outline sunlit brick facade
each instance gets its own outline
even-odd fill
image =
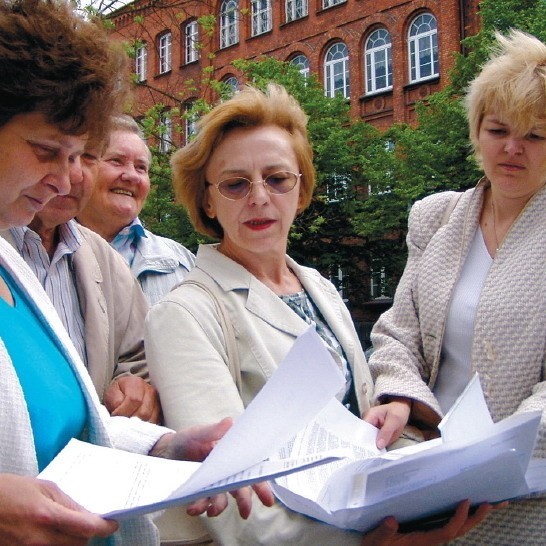
[[[241,83],[241,76],[230,63],[237,58],[256,59],[264,55],[295,63],[304,71],[315,73],[323,84],[327,94],[342,93],[350,100],[352,115],[383,129],[395,122],[413,122],[415,102],[444,87],[454,62],[453,52],[461,52],[460,40],[478,31],[478,1],[470,0],[226,0],[221,1],[177,0],[138,0],[113,14],[114,36],[137,45],[134,70],[141,85],[136,86],[135,115],[142,115],[152,104],[161,103],[167,107],[188,105],[197,97],[216,98],[204,78]],[[197,18],[211,14],[208,27]]]

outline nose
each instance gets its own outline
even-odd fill
[[[132,182],[136,182],[140,179],[140,175],[135,168],[134,164],[129,163],[124,166],[124,167],[120,177],[123,180]]]
[[[250,192],[248,196],[248,200],[249,204],[254,205],[261,205],[267,203],[270,199],[270,195],[266,187],[264,180],[256,180],[251,185]]]
[[[70,163],[69,169],[69,173],[70,181],[71,185],[78,184],[82,183],[83,179],[83,169],[81,159],[77,158]]]
[[[523,139],[512,137],[507,140],[507,141],[505,145],[505,151],[508,153],[513,155],[516,154],[522,153],[523,149],[523,145],[522,140]]]
[[[56,163],[56,164],[45,181],[54,191],[57,195],[66,195],[70,192],[71,186],[71,176],[77,176],[77,169],[73,169],[73,164],[67,159]],[[78,160],[79,168],[81,172],[81,165]]]

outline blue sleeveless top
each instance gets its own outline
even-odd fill
[[[0,297],[0,336],[7,349],[22,387],[30,417],[39,469],[44,469],[72,437],[80,437],[87,421],[87,406],[77,378],[68,361],[29,303],[28,296],[21,291],[4,268],[0,267],[0,276],[4,279],[11,291],[14,301],[13,307]]]

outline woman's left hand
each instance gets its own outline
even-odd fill
[[[389,402],[371,408],[363,414],[363,419],[377,428],[380,429],[376,440],[376,444],[379,449],[383,449],[398,439],[408,422],[411,410],[411,399],[400,397],[391,398]]]
[[[221,437],[225,434],[232,424],[232,418],[226,418],[213,425],[194,426],[176,433],[167,434],[160,438],[149,454],[155,456],[173,459],[193,461],[203,461]],[[250,515],[252,502],[252,489],[265,506],[272,506],[275,501],[272,491],[267,483],[258,483],[251,487],[246,487],[230,492],[236,501],[240,515],[245,519]],[[211,517],[221,514],[226,508],[228,503],[226,494],[221,494],[195,501],[186,509],[190,515],[198,515],[206,512]]]

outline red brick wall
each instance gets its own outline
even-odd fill
[[[332,43],[341,40],[347,45],[350,57],[351,103],[352,114],[384,129],[395,122],[414,122],[414,102],[444,87],[448,81],[448,74],[454,63],[453,53],[461,51],[460,41],[464,36],[475,33],[478,29],[477,0],[349,0],[332,8],[322,9],[322,0],[308,0],[308,17],[285,24],[284,0],[272,0],[273,26],[271,31],[256,37],[250,37],[250,0],[239,0],[239,7],[249,11],[241,16],[239,32],[240,39],[237,45],[220,50],[218,31],[209,39],[200,35],[204,48],[199,62],[184,65],[182,28],[185,21],[205,13],[218,13],[219,1],[173,0],[176,7],[153,8],[154,1],[137,1],[111,17],[115,25],[114,36],[123,40],[142,39],[149,44],[147,86],[137,86],[134,113],[138,116],[157,101],[171,106],[202,95],[214,101],[214,94],[202,83],[203,67],[213,63],[215,79],[221,79],[229,75],[240,76],[230,64],[234,59],[244,58],[251,59],[265,54],[284,61],[298,53],[306,55],[310,62],[310,69],[323,81],[323,65],[325,52]],[[439,77],[416,84],[409,84],[409,66],[407,36],[409,25],[414,17],[423,12],[430,12],[437,18],[440,72]],[[365,97],[364,66],[364,44],[370,33],[379,27],[385,27],[391,34],[393,63],[393,90],[372,96]],[[158,35],[169,28],[173,36],[173,54],[172,71],[158,76],[157,55],[153,47]],[[143,24],[135,23],[135,14],[143,17]],[[213,60],[206,59],[211,51],[215,56]]]

